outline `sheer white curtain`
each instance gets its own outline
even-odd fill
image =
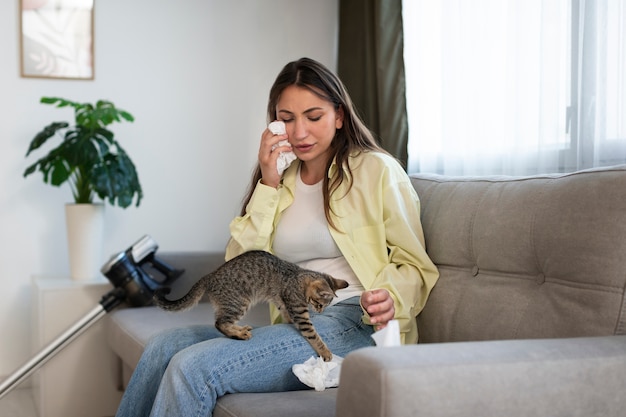
[[[510,175],[570,171],[582,168],[626,162],[626,42],[625,38],[626,0],[486,0],[474,1],[454,0],[405,0],[403,4],[405,39],[405,57],[409,127],[409,172],[433,172],[461,175],[506,174]]]

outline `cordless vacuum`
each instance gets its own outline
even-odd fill
[[[113,285],[113,289],[103,295],[97,306],[89,312],[24,364],[0,384],[0,399],[39,368],[92,325],[105,315],[124,302],[133,307],[147,306],[152,304],[154,291],[163,286],[169,286],[185,272],[181,269],[175,269],[156,258],[157,244],[150,236],[146,235],[126,250],[112,256],[110,260],[102,266],[101,271]],[[147,271],[147,267],[153,267],[149,270],[160,272],[161,279],[157,279]]]

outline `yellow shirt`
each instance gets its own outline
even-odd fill
[[[331,199],[331,216],[338,230],[329,226],[330,232],[337,245],[365,289],[385,288],[394,300],[395,316],[399,323],[402,343],[416,343],[418,337],[415,317],[422,309],[439,276],[437,269],[426,253],[420,217],[419,199],[408,176],[395,159],[385,154],[376,152],[362,152],[348,159],[355,181],[349,190],[345,181],[334,193]],[[272,253],[273,233],[282,213],[293,201],[298,163],[294,163],[285,171],[281,185],[277,189],[258,183],[247,207],[245,215],[235,218],[230,225],[231,238],[226,249],[226,260],[250,250],[264,250]],[[331,177],[339,167],[334,163],[327,174]],[[364,315],[364,321],[369,324],[368,315]]]

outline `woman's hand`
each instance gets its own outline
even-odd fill
[[[273,146],[277,145],[279,141],[288,139],[288,135],[284,134],[274,135],[269,129],[265,129],[262,135],[261,140],[258,157],[260,167],[262,176],[261,182],[266,185],[272,187],[277,188],[280,183],[281,177],[278,172],[277,167],[277,160],[281,152],[286,152],[291,151],[291,145],[283,146],[278,146],[272,150]]]
[[[386,327],[387,323],[395,317],[395,310],[394,303],[389,293],[386,289],[374,289],[362,293],[361,298],[361,304],[369,316],[371,324],[378,330]]]

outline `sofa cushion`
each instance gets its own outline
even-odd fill
[[[626,332],[624,289],[626,285],[626,167],[620,166],[560,175],[546,175],[520,178],[510,177],[472,178],[419,174],[411,177],[422,204],[422,220],[428,252],[440,271],[441,276],[418,320],[420,342],[441,342],[498,339],[587,336],[621,334]]]

